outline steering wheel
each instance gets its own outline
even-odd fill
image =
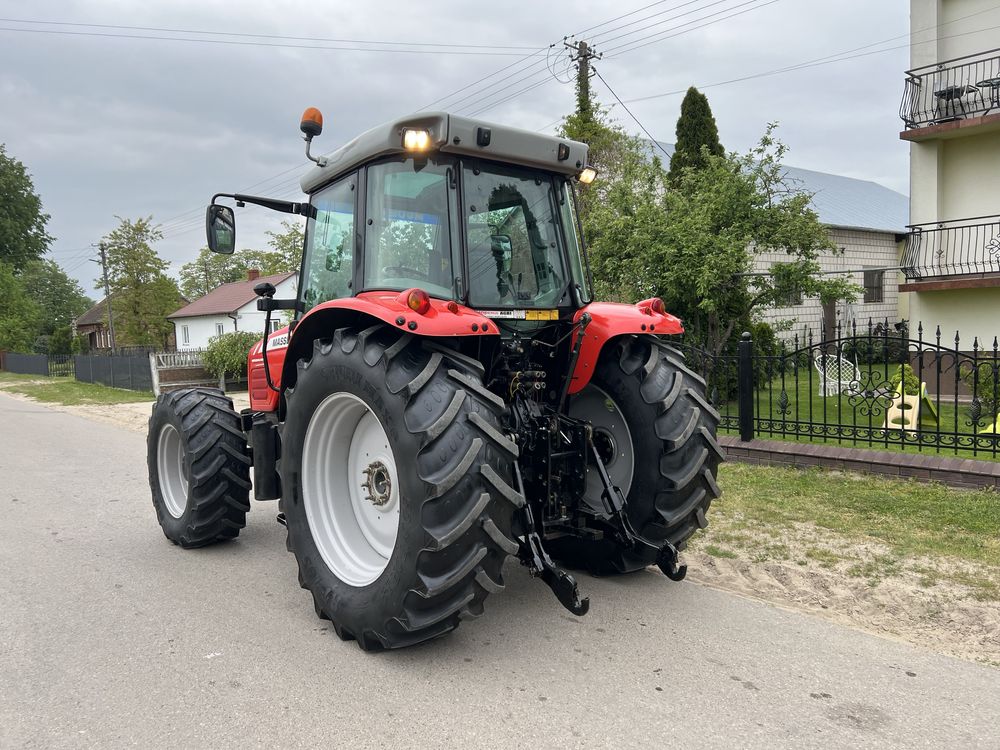
[[[391,277],[399,277],[403,278],[414,277],[427,281],[431,281],[429,275],[425,272],[403,266],[387,266],[382,268],[383,275]]]

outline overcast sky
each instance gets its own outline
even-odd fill
[[[316,150],[329,152],[369,126],[433,105],[528,129],[548,129],[573,107],[573,88],[547,72],[543,55],[521,59],[556,41],[548,62],[560,79],[567,65],[561,37],[580,32],[607,55],[596,67],[624,101],[700,86],[708,96],[726,149],[743,151],[754,143],[769,121],[778,121],[791,165],[877,181],[906,193],[909,150],[899,139],[898,107],[907,63],[908,3],[904,0],[701,0],[652,3],[647,0],[550,0],[546,2],[469,3],[465,1],[265,2],[84,0],[38,4],[0,0],[0,142],[29,169],[50,219],[54,257],[91,292],[98,270],[87,247],[116,226],[116,217],[154,216],[167,235],[156,249],[177,268],[204,245],[203,211],[213,192],[241,190],[283,197],[298,196],[297,178],[307,168],[297,122],[305,106],[319,106],[327,123]],[[678,93],[627,105],[658,140],[672,142],[682,94]],[[238,213],[239,246],[263,247],[263,230],[278,227],[280,219],[263,209],[246,208]],[[878,42],[876,54],[718,86],[712,84],[854,50]],[[472,48],[277,39],[273,36],[451,45],[482,45]],[[612,112],[630,132],[639,128],[618,105]],[[303,46],[376,47],[383,51],[307,49]],[[595,79],[595,91],[603,103],[614,103],[611,94]],[[160,31],[84,26],[79,23],[177,30]],[[452,93],[508,65],[508,69],[457,94]],[[113,38],[109,35],[164,36],[175,39]],[[175,41],[196,38],[229,44]]]

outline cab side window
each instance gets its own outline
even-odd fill
[[[356,175],[350,175],[322,190],[312,198],[313,214],[308,220],[306,230],[306,246],[301,287],[305,311],[325,301],[351,296],[355,247]]]

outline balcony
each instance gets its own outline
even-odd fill
[[[1000,286],[1000,215],[954,220],[909,226],[901,263],[901,268],[909,283],[900,286],[901,291],[909,291]]]
[[[987,125],[1000,126],[1000,48],[907,71],[904,92],[900,108],[900,116],[906,128],[899,136],[905,140],[922,140],[935,137],[946,137],[966,128]]]

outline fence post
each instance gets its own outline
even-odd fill
[[[738,412],[740,435],[741,441],[746,442],[750,441],[754,438],[753,389],[753,344],[750,332],[744,332],[738,345]]]

